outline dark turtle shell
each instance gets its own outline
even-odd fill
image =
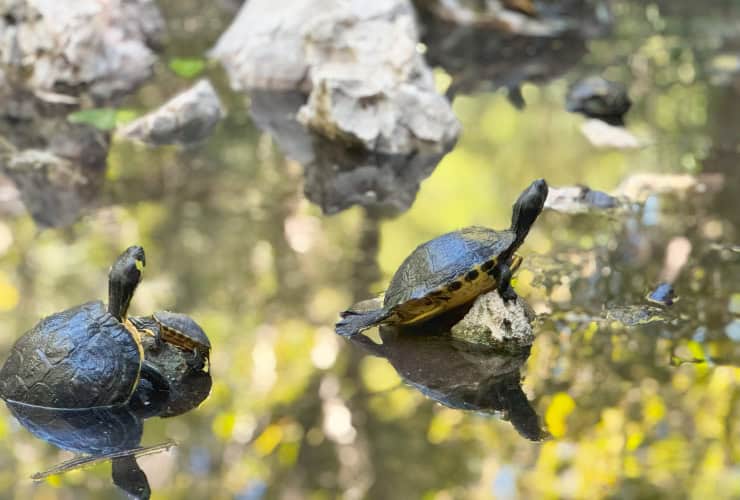
[[[439,312],[465,303],[484,292],[495,288],[497,282],[493,272],[501,255],[511,249],[517,235],[511,230],[497,231],[483,227],[474,226],[445,234],[419,246],[404,261],[394,275],[384,298],[384,308],[395,308],[403,323],[406,317],[416,322]]]
[[[158,311],[153,314],[154,319],[160,325],[160,334],[165,341],[189,350],[202,350],[206,353],[210,351],[211,346],[210,341],[206,334],[200,326],[187,315],[168,311]]]
[[[597,76],[591,76],[574,84],[569,91],[566,104],[568,111],[581,113],[590,117],[621,117],[628,111],[632,104],[624,84],[607,80]]]
[[[102,302],[94,301],[46,317],[16,341],[7,360],[0,371],[0,397],[8,401],[55,409],[69,408],[84,409],[122,404],[128,401],[137,385],[142,361],[141,348],[127,328],[108,313]]]

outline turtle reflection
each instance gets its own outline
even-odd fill
[[[298,92],[252,91],[250,95],[251,114],[257,126],[271,135],[279,145],[285,155],[298,162],[304,167],[306,197],[312,202],[320,206],[324,214],[334,214],[356,205],[363,206],[378,216],[393,216],[408,210],[414,202],[421,182],[431,174],[448,150],[439,151],[433,148],[428,151],[417,150],[410,154],[396,155],[378,153],[340,141],[332,141],[311,132],[295,119],[297,112],[306,102],[306,96]]]
[[[164,343],[154,351],[152,342],[145,342],[145,357],[153,363],[169,381],[170,391],[167,398],[161,398],[146,380],[141,382],[139,392],[146,401],[143,405],[131,401],[126,405],[80,409],[57,409],[34,406],[6,400],[7,407],[20,424],[35,436],[59,448],[82,455],[35,475],[37,480],[91,463],[110,460],[112,479],[115,485],[135,498],[149,498],[151,492],[147,476],[137,463],[137,457],[165,450],[174,445],[170,442],[148,447],[140,447],[144,419],[156,416],[170,417],[182,414],[195,408],[205,400],[210,392],[212,381],[209,373],[191,369],[189,364],[190,358],[185,352],[170,344]]]
[[[442,334],[423,335],[416,332],[409,332],[409,328],[380,327],[382,344],[377,344],[362,333],[348,339],[371,354],[387,359],[404,381],[430,398],[450,408],[499,415],[510,422],[521,436],[532,441],[541,441],[550,435],[541,426],[540,419],[522,389],[520,369],[529,356],[530,346],[514,352],[505,352],[481,345],[454,340]]]

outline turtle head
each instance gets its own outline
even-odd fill
[[[138,285],[141,280],[143,267],[145,266],[145,256],[144,249],[140,246],[131,246],[124,251],[116,260],[112,266],[109,273],[109,295],[108,310],[110,314],[120,321],[123,321],[126,317],[131,300]]]
[[[538,179],[531,183],[530,186],[523,191],[513,206],[512,223],[511,228],[516,234],[516,241],[515,246],[519,246],[524,240],[533,224],[542,211],[548,194],[548,185],[544,179]]]

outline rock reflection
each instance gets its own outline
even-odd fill
[[[380,332],[383,344],[378,344],[362,334],[351,337],[351,341],[373,355],[387,359],[405,382],[430,398],[450,408],[499,415],[510,422],[522,437],[534,441],[545,439],[549,434],[541,427],[540,419],[521,387],[522,378],[520,369],[530,355],[530,346],[525,347],[515,353],[502,351],[491,347],[454,340],[438,331],[424,335],[401,328],[381,327]],[[440,322],[427,327],[433,330],[444,328]]]
[[[306,101],[306,96],[298,92],[253,91],[250,95],[252,116],[257,126],[271,135],[286,155],[302,164],[304,168],[306,197],[321,208],[325,214],[334,214],[356,205],[366,207],[374,216],[391,216],[405,211],[413,204],[421,182],[431,174],[447,151],[415,151],[409,154],[384,154],[357,147],[351,147],[340,141],[332,141],[311,132],[296,120],[296,114]]]
[[[609,28],[610,19],[598,9],[582,1],[552,9],[547,8],[535,19],[521,12],[496,6],[497,12],[468,8],[456,2],[420,2],[416,2],[423,30],[422,40],[427,46],[426,58],[432,66],[440,66],[452,76],[452,82],[447,92],[448,97],[503,88],[507,89],[510,101],[519,109],[525,105],[519,86],[525,82],[544,83],[563,74],[577,64],[586,53],[586,41],[605,32]]]
[[[103,185],[106,168],[106,159],[110,142],[108,134],[89,125],[69,123],[66,115],[75,108],[62,104],[51,104],[39,99],[27,91],[13,90],[10,97],[0,102],[0,171],[13,181],[17,189],[19,197],[37,225],[42,228],[63,227],[73,223],[93,204]]]

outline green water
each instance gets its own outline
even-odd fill
[[[230,91],[219,68],[208,68],[229,113],[208,142],[192,150],[148,149],[114,141],[101,193],[73,225],[40,231],[28,214],[6,215],[0,222],[0,352],[44,315],[105,295],[108,266],[126,245],[142,244],[147,250],[147,272],[131,307],[134,315],[166,308],[188,313],[204,327],[211,339],[212,394],[201,407],[179,418],[147,420],[143,445],[175,439],[176,449],[140,459],[156,498],[425,498],[735,498],[740,497],[740,369],[740,279],[739,252],[740,76],[727,70],[738,59],[740,11],[734,1],[616,3],[613,34],[587,43],[588,53],[550,82],[524,85],[525,110],[514,109],[502,90],[457,95],[453,107],[464,128],[459,142],[422,183],[411,209],[388,218],[357,206],[327,216],[312,202],[302,165],[283,156],[274,139],[251,123],[246,97]],[[508,226],[513,200],[533,178],[545,177],[552,186],[583,184],[609,193],[631,174],[644,173],[712,175],[716,182],[707,189],[649,196],[631,212],[570,215],[545,211],[520,250],[525,259],[514,286],[539,314],[533,351],[521,369],[523,390],[551,437],[537,444],[523,438],[509,422],[494,415],[445,408],[402,381],[387,359],[372,356],[332,333],[339,310],[382,291],[402,259],[422,241],[466,225]],[[0,498],[101,498],[121,495],[111,483],[109,466],[101,465],[34,484],[27,477],[69,456],[29,435],[4,409],[0,426]],[[154,108],[190,82],[172,73],[165,62],[173,57],[200,57],[228,24],[233,11],[220,3],[204,8],[195,2],[161,2],[171,35],[154,79],[121,104],[138,112]],[[599,68],[604,75],[627,83],[634,103],[626,125],[648,145],[634,150],[596,149],[579,132],[585,118],[563,111],[568,83]],[[668,242],[681,235],[691,243],[691,255],[674,282],[680,299],[674,306],[646,312],[644,296],[659,282]],[[438,69],[440,83],[450,77]]]

